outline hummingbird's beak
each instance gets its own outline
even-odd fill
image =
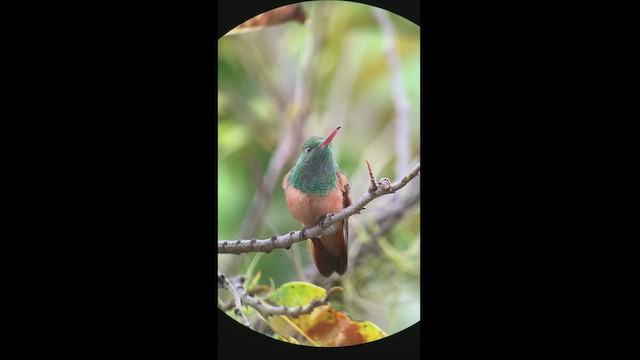
[[[322,142],[319,146],[322,148],[329,145],[338,131],[341,127],[342,126],[338,126],[329,136],[326,140]]]

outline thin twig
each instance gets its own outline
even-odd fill
[[[369,192],[374,192],[377,187],[377,182],[375,177],[373,173],[369,162],[367,161],[369,160],[365,160],[369,173],[370,177],[371,185],[369,189]]]
[[[417,164],[411,172],[406,175],[397,183],[391,183],[389,179],[383,177],[378,183],[374,192],[367,192],[346,208],[336,213],[328,214],[315,226],[297,231],[291,231],[290,233],[266,239],[260,240],[254,238],[249,240],[218,240],[218,253],[236,254],[254,252],[270,252],[275,249],[288,248],[293,244],[311,238],[319,237],[328,227],[357,213],[364,209],[364,206],[374,199],[387,194],[392,193],[402,188],[420,173],[420,164]]]
[[[410,133],[409,122],[410,105],[402,84],[401,69],[400,59],[398,53],[394,38],[395,34],[394,27],[386,11],[380,8],[374,8],[373,11],[383,31],[385,42],[385,51],[390,70],[392,95],[395,109],[396,139],[396,175],[397,177],[406,172],[409,162],[410,147],[409,146]]]
[[[240,278],[236,278],[233,285],[230,280],[219,271],[218,272],[218,285],[221,286],[221,285],[230,292],[231,292],[234,297],[235,303],[234,302],[235,308],[234,313],[242,318],[243,322],[245,326],[250,327],[250,323],[241,309],[242,305],[242,295],[239,288],[246,294],[246,292],[242,286],[240,282]]]

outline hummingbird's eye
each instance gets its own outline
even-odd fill
[[[305,148],[305,151],[308,152],[312,151],[314,149],[310,146],[309,146]]]

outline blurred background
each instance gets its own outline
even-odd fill
[[[420,161],[420,27],[393,13],[366,5],[343,1],[315,1],[298,4],[303,15],[275,25],[233,31],[218,40],[218,241],[255,238],[264,239],[302,228],[288,212],[281,183],[284,176],[293,166],[304,141],[311,136],[328,136],[338,125],[343,127],[332,142],[335,160],[350,182],[352,201],[366,193],[370,184],[365,159],[369,161],[377,178],[387,177],[393,182],[398,181]],[[350,217],[349,268],[346,274],[325,279],[317,273],[308,241],[295,244],[288,250],[276,250],[268,254],[218,255],[219,270],[228,276],[242,274],[250,277],[261,272],[260,284],[277,287],[288,281],[307,281],[326,288],[337,285],[346,289],[332,300],[332,306],[347,313],[355,320],[369,320],[391,335],[420,321],[420,186],[418,177],[397,193],[374,199],[360,214]]]

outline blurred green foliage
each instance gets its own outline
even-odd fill
[[[385,53],[384,34],[372,11],[372,6],[343,1],[315,1],[302,3],[310,23],[289,22],[257,31],[225,36],[218,43],[218,240],[232,240],[242,237],[242,224],[271,158],[286,131],[293,111],[303,105],[294,101],[300,84],[309,84],[310,113],[304,129],[304,136],[326,136],[337,126],[343,126],[333,142],[334,156],[342,171],[349,179],[353,200],[364,194],[370,183],[364,160],[368,160],[378,178],[387,177],[396,182],[402,176],[394,173],[396,143],[393,94],[390,84],[390,69]],[[356,319],[373,321],[390,335],[419,321],[420,270],[420,224],[418,203],[398,224],[377,241],[377,250],[348,277],[336,277],[336,282],[346,290],[335,302]],[[420,28],[400,16],[388,13],[395,27],[395,43],[400,55],[403,86],[410,106],[410,138],[406,139],[412,159],[410,169],[420,160]],[[291,251],[277,250],[260,258],[255,269],[262,272],[261,283],[269,285],[272,279],[276,286],[292,280],[301,280],[295,265],[296,255],[304,268],[313,262],[308,241],[292,245]],[[282,169],[257,230],[251,237],[262,239],[302,228],[288,212],[281,184],[282,178],[296,160],[293,155]],[[383,197],[373,201],[362,214],[350,218],[352,246],[369,237],[364,231],[364,225],[373,208],[384,205]],[[218,266],[231,274],[243,274],[256,254],[232,255],[220,254]],[[308,55],[313,54],[314,65],[310,74],[301,73]],[[310,49],[314,35],[322,40],[316,51]]]

